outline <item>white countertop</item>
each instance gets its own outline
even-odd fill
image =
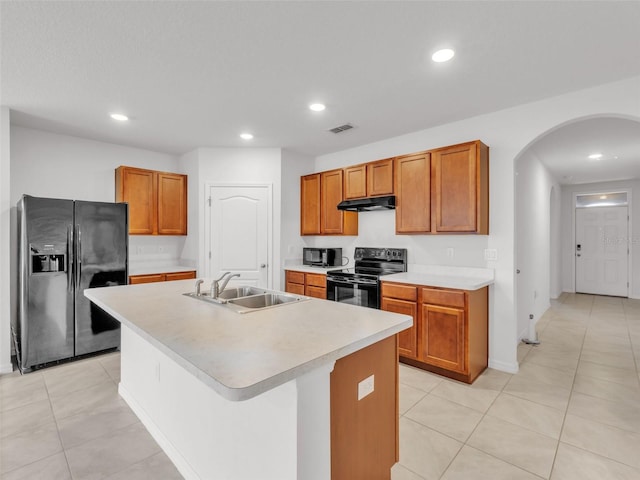
[[[88,289],[84,291],[85,296],[133,330],[228,400],[245,400],[251,398],[408,328],[412,325],[412,317],[330,301],[312,299],[241,315],[225,307],[181,295],[193,290],[193,280]]]
[[[330,271],[340,270],[348,267],[346,266],[319,267],[307,265],[297,264],[299,265],[288,265],[284,267],[285,270],[300,271],[298,272],[312,273],[325,274]]]
[[[382,282],[393,282],[438,287],[474,291],[494,283],[494,269],[447,266],[412,266],[413,271],[388,275],[381,278]]]
[[[195,267],[179,265],[168,265],[156,264],[148,265],[140,264],[138,265],[134,264],[130,264],[129,269],[129,275],[146,275],[164,273],[174,273],[192,271],[198,270]]]

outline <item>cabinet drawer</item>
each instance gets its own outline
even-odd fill
[[[286,273],[286,282],[289,283],[296,283],[304,285],[305,281],[305,275],[303,272],[291,271],[287,270]]]
[[[465,304],[465,293],[460,291],[441,290],[426,288],[422,288],[422,302],[428,304],[443,305],[464,308]]]
[[[326,288],[324,288],[313,286],[306,286],[305,289],[305,295],[311,297],[322,299],[326,299],[327,295]]]
[[[307,273],[306,276],[306,282],[305,282],[307,286],[313,286],[317,287],[326,288],[326,275],[320,274],[313,274]]]
[[[196,277],[196,272],[194,271],[184,271],[186,272],[181,272],[167,273],[166,276],[166,281],[180,280],[189,279],[195,279]]]
[[[388,283],[382,282],[382,297],[389,297],[406,300],[413,301],[417,301],[417,287],[410,286],[392,283]]]
[[[305,288],[303,284],[300,284],[291,282],[287,282],[286,285],[286,292],[295,294],[300,295],[304,295],[305,293]]]
[[[135,275],[129,277],[129,284],[137,284],[150,283],[161,282],[165,281],[165,274],[150,274],[148,275]]]

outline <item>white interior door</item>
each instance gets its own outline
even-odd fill
[[[269,239],[271,217],[270,186],[210,186],[209,257],[209,273],[212,278],[218,278],[223,272],[240,273],[240,278],[234,278],[229,284],[255,285],[264,288],[271,288],[269,263],[271,256],[271,243]]]
[[[615,207],[576,208],[576,292],[584,293],[628,297],[628,206],[617,206]]]

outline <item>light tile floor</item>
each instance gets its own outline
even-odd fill
[[[489,369],[470,387],[402,364],[400,370],[400,462],[392,471],[392,480],[536,480],[640,480],[640,300],[573,294],[563,294],[537,323],[541,345],[534,347],[522,344],[518,347],[519,373],[512,375]]]
[[[640,480],[640,301],[564,293],[538,323],[540,347],[519,346],[520,371],[516,376],[489,369],[470,387],[402,364],[400,370],[400,463],[393,468],[392,480],[470,479],[475,480],[533,480],[541,478],[559,480]],[[23,376],[16,374],[0,376],[0,477],[4,479],[119,479],[182,479],[178,472],[116,392],[119,379],[119,354],[114,353],[47,369]]]

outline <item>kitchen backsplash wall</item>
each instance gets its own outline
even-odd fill
[[[187,265],[185,261],[180,259],[180,255],[184,247],[186,237],[178,236],[149,236],[131,235],[129,238],[129,259],[130,269],[143,266],[168,265],[178,264],[196,267],[195,261],[193,265]]]
[[[483,253],[488,244],[488,237],[481,235],[395,235],[395,210],[383,211],[362,212],[358,213],[359,231],[358,237],[348,236],[323,236],[303,237],[307,246],[320,247],[341,247],[344,255],[352,262],[355,246],[370,247],[382,247],[407,248],[409,268],[414,264],[443,265],[478,267],[488,267]],[[295,252],[300,258],[302,252]]]

